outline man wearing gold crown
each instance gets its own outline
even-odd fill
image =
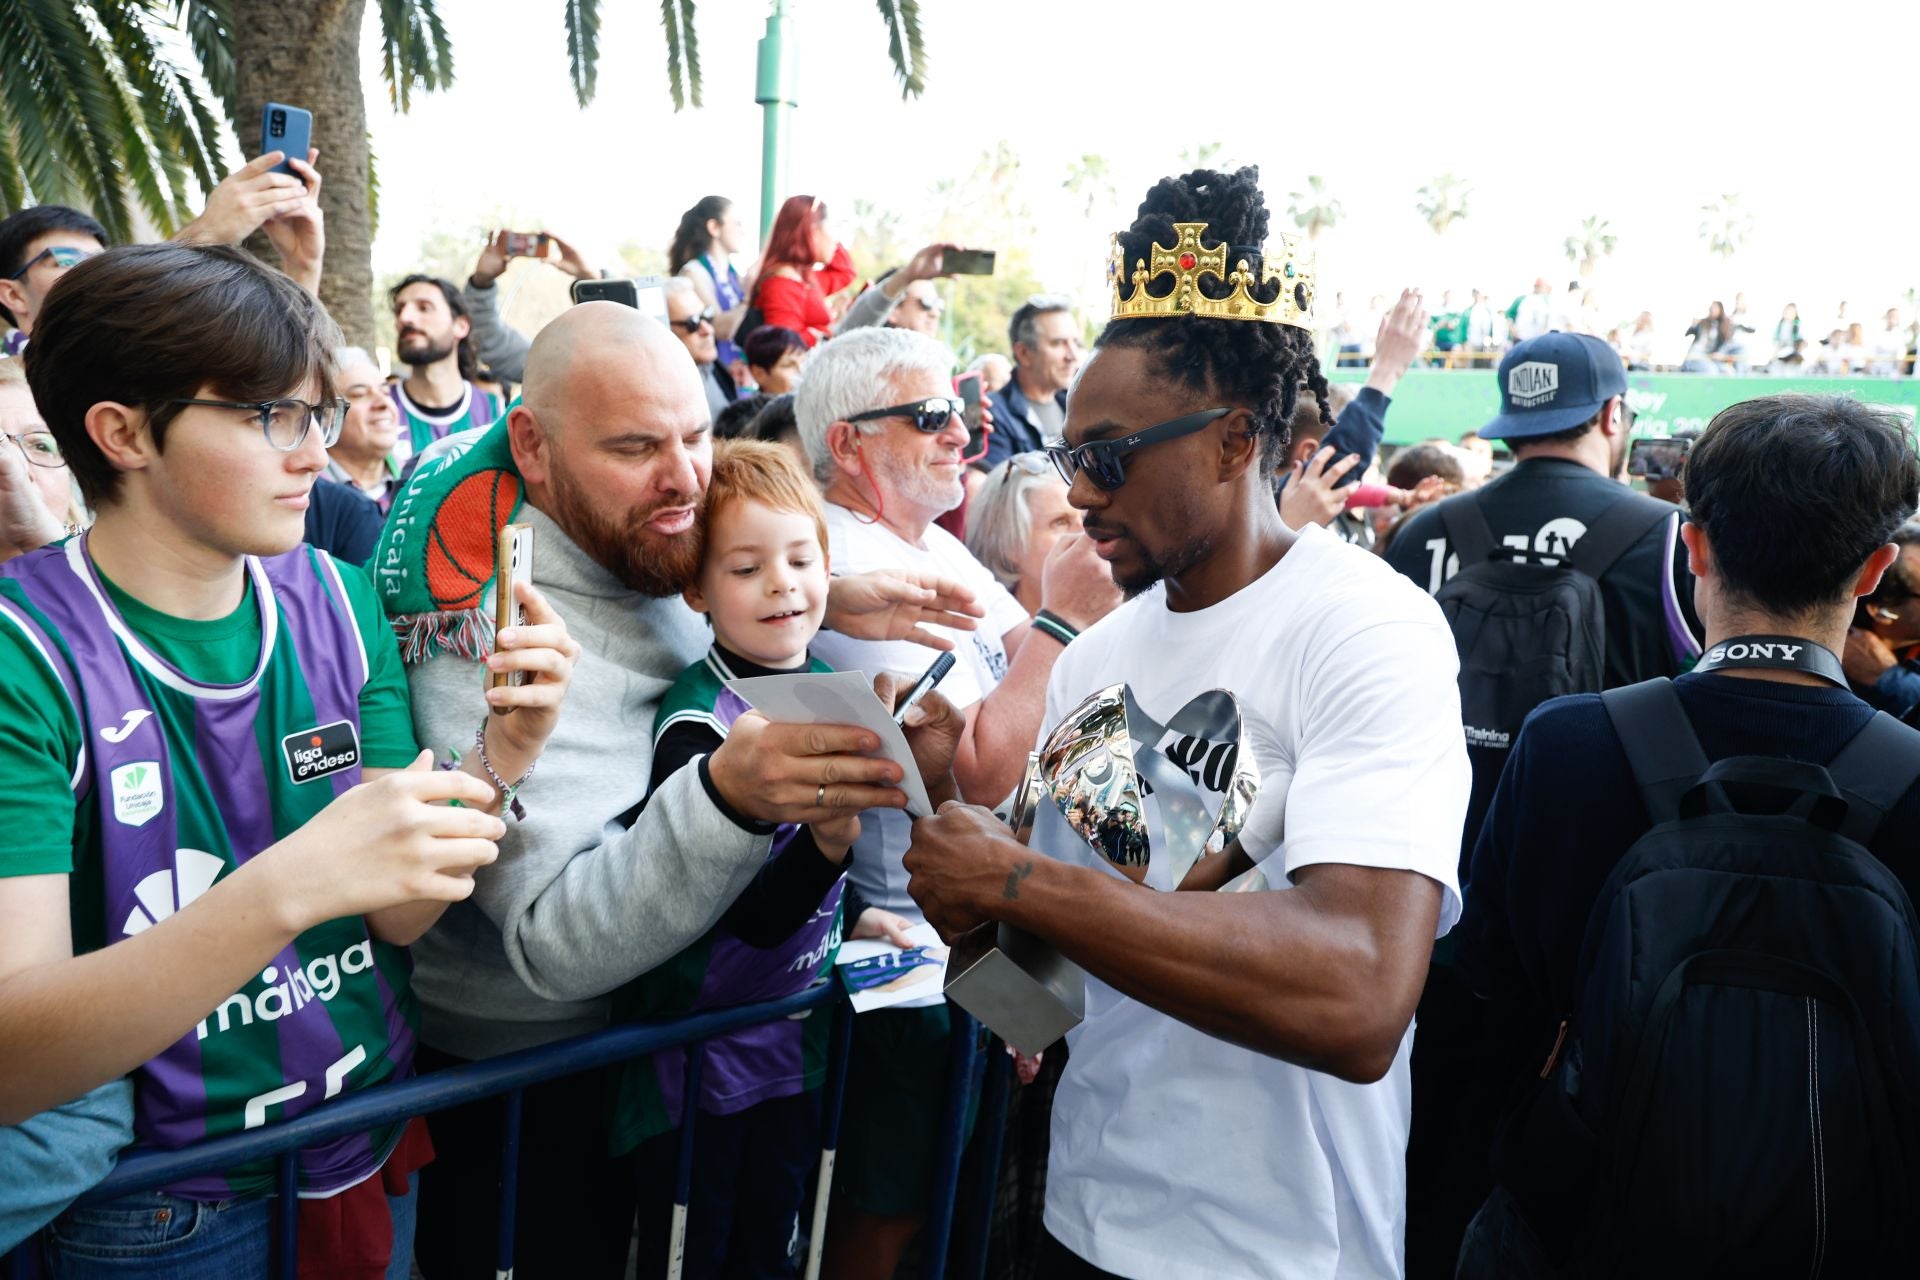
[[[1324,404],[1325,383],[1311,349],[1312,269],[1283,238],[1271,241],[1254,168],[1230,174],[1201,170],[1158,183],[1115,245],[1113,316],[1069,397],[1064,443],[1052,450],[1100,553],[1132,600],[1070,643],[1051,676],[1043,737],[1090,693],[1124,680],[1145,715],[1164,725],[1195,695],[1222,688],[1236,694],[1262,785],[1238,842],[1198,863],[1173,892],[1158,892],[1107,867],[1074,866],[1029,852],[983,809],[952,805],[917,823],[907,862],[913,896],[947,937],[998,920],[1044,938],[1087,972],[1086,1008],[1054,1106],[1042,1273],[1051,1277],[1382,1277],[1402,1276],[1411,1024],[1433,942],[1460,914],[1456,853],[1470,775],[1459,729],[1455,648],[1437,605],[1379,561],[1315,526],[1293,532],[1280,520],[1271,480],[1302,385]],[[1257,862],[1270,891],[1213,893]]]

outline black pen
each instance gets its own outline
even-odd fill
[[[905,714],[944,678],[956,663],[952,652],[941,652],[912,688],[895,713],[893,719],[896,724],[903,724]]]

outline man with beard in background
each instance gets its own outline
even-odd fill
[[[407,378],[390,386],[393,401],[406,425],[395,447],[396,462],[401,463],[436,440],[461,430],[489,425],[500,415],[503,405],[497,397],[476,384],[477,363],[470,339],[472,323],[459,290],[450,281],[423,274],[409,275],[390,290],[398,358],[411,368]]]

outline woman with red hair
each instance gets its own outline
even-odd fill
[[[754,300],[765,325],[780,326],[801,334],[809,347],[830,333],[833,318],[825,299],[853,282],[854,272],[848,251],[826,230],[827,207],[814,197],[796,195],[786,200],[779,211],[757,269],[758,279]]]

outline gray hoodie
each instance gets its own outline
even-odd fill
[[[480,1058],[541,1044],[608,1025],[608,991],[678,954],[715,923],[768,857],[772,828],[751,829],[722,810],[697,764],[676,772],[628,830],[618,820],[644,799],[651,765],[653,723],[659,702],[678,675],[706,652],[710,633],[679,598],[654,599],[628,589],[582,551],[543,513],[528,505],[521,516],[535,526],[535,581],[584,648],[556,729],[521,796],[528,815],[523,823],[510,819],[497,862],[477,873],[474,896],[453,906],[413,949],[425,1044],[462,1058]],[[444,654],[412,669],[410,680],[417,739],[444,759],[450,747],[468,753],[482,708],[483,669],[475,662]]]

